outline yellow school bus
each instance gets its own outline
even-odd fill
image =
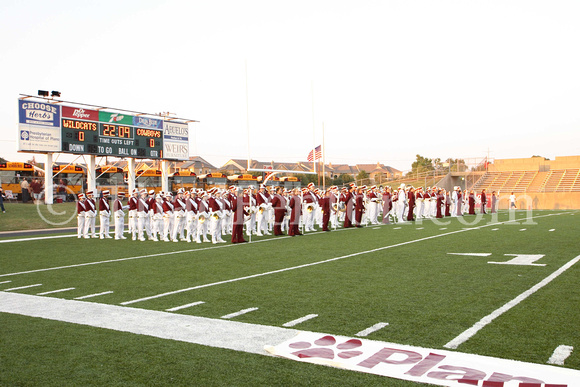
[[[140,168],[135,171],[135,185],[136,189],[140,190],[144,188],[148,191],[153,190],[160,193],[162,185],[162,171],[158,169],[148,168]],[[127,169],[125,167],[124,172],[124,180],[127,181],[128,177]]]
[[[226,188],[228,180],[226,175],[222,173],[209,173],[211,174],[198,175],[198,186],[202,189],[207,190],[214,187],[222,188]]]
[[[67,199],[71,199],[69,195],[77,194],[83,191],[83,187],[86,187],[86,179],[87,177],[86,170],[83,166],[77,165],[53,165],[52,169],[53,179],[57,195],[61,196],[66,194]]]
[[[24,178],[27,178],[29,184],[33,178],[40,177],[44,175],[40,170],[35,168],[32,164],[20,162],[5,162],[0,164],[0,179],[3,191],[8,196],[20,200],[22,199],[22,195],[21,183]]]
[[[250,186],[250,185],[255,187],[253,188],[258,188],[259,183],[258,182],[258,177],[254,176],[250,174],[242,174],[238,175],[231,175],[227,177],[229,184],[239,187],[244,188],[246,188]]]
[[[182,170],[174,173],[169,177],[169,185],[174,193],[180,188],[185,188],[183,189],[189,190],[193,188],[197,188],[198,179],[197,178],[197,173],[186,170]]]
[[[125,177],[123,168],[118,167],[111,165],[101,165],[96,168],[96,185],[99,191],[110,190],[110,195],[114,196],[121,192],[127,193],[128,189],[128,185],[125,181]]]

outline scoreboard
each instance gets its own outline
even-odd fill
[[[88,122],[64,118],[62,118],[62,151],[67,153],[90,154],[104,156],[160,159],[163,155],[162,141],[163,131],[154,129],[141,128],[132,126],[98,122]]]
[[[161,119],[148,117],[143,114],[130,115],[125,113],[120,113],[39,102],[19,101],[20,127],[19,151],[54,151],[68,153],[125,158],[188,160],[189,156],[187,123],[172,122]]]

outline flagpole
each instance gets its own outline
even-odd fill
[[[246,114],[247,136],[247,145],[248,151],[247,170],[246,170],[249,174],[250,164],[250,133],[249,112],[249,102],[248,81],[248,76],[247,59],[246,58],[245,63],[246,97]]]
[[[325,133],[324,121],[322,124],[322,169],[323,183],[323,187],[324,191],[326,189],[325,184],[325,139],[324,135]]]
[[[311,81],[311,86],[312,106],[312,113],[313,133],[313,170],[316,174],[316,147],[315,128],[315,124],[314,103],[314,90],[313,81]]]

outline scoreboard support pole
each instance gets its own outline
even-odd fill
[[[131,197],[132,193],[135,188],[135,159],[133,158],[128,158],[127,172],[127,176],[128,192],[127,198]]]
[[[166,160],[162,160],[161,167],[162,165],[162,172],[161,170],[162,176],[161,175],[162,190],[164,192],[169,192],[168,178],[169,162]]]
[[[44,180],[45,204],[53,204],[53,170],[52,172],[53,154],[51,153],[46,153],[46,160],[44,168]]]
[[[87,164],[87,182],[88,190],[93,192],[94,197],[97,197],[96,186],[96,156],[94,155],[89,155],[89,161]]]

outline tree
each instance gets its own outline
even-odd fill
[[[8,162],[5,158],[1,157],[0,158],[0,163],[4,163]]]
[[[367,172],[363,170],[361,170],[358,174],[356,178],[356,183],[359,185],[370,185],[370,180],[369,176]]]

